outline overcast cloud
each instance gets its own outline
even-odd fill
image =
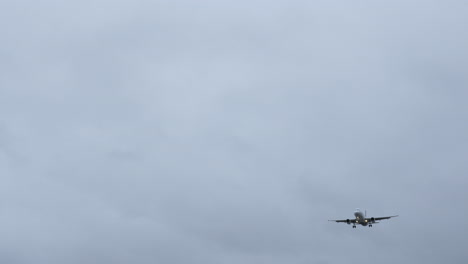
[[[196,263],[291,263],[295,264],[374,263],[467,263],[468,177],[468,6],[465,1],[402,1],[269,1],[263,0],[241,1],[156,1],[131,0],[3,1],[0,8],[0,264],[150,263],[179,264]],[[357,206],[374,216],[401,215],[370,228],[328,222],[327,219],[349,219]]]

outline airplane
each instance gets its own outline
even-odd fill
[[[342,223],[353,224],[353,228],[356,228],[356,224],[364,226],[367,226],[372,227],[373,224],[380,223],[376,221],[389,219],[393,217],[398,217],[398,215],[382,217],[373,217],[367,218],[366,214],[366,210],[364,214],[361,212],[359,208],[356,208],[356,210],[354,213],[355,219],[335,220],[327,220],[329,221],[333,221],[338,223]]]

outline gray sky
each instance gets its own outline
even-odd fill
[[[0,262],[10,264],[101,263],[224,263],[321,264],[346,263],[467,263],[468,174],[468,6],[465,1],[296,1],[176,1],[112,1],[108,0],[14,1],[0,1]],[[398,218],[367,228],[331,223],[326,219],[351,217],[356,206],[375,216],[401,214]]]

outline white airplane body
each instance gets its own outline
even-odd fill
[[[340,223],[342,223],[353,224],[353,228],[356,228],[356,225],[359,225],[372,227],[373,224],[378,223],[377,221],[389,219],[393,217],[397,217],[398,215],[382,217],[373,217],[367,218],[366,213],[363,214],[359,209],[358,207],[354,213],[355,218],[354,219],[334,220],[328,220]]]

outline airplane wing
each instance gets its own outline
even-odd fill
[[[382,220],[386,220],[394,217],[398,217],[398,215],[394,215],[394,216],[378,217],[374,217],[374,220],[377,221]],[[370,220],[373,218],[366,218],[366,220]]]
[[[327,221],[331,221],[339,223],[344,222],[342,223],[347,223],[348,220],[346,219],[344,220],[329,220]],[[355,221],[355,219],[349,219],[350,223],[354,223]]]

